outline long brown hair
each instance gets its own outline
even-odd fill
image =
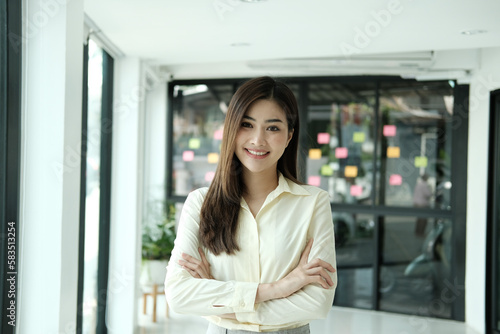
[[[236,240],[241,197],[245,186],[242,180],[242,166],[235,154],[235,139],[241,125],[243,117],[253,102],[262,99],[272,100],[282,108],[286,116],[289,131],[294,131],[292,138],[278,162],[277,169],[286,177],[297,183],[301,183],[297,179],[297,159],[299,128],[298,108],[296,99],[292,91],[283,83],[275,80],[270,77],[260,77],[245,82],[236,92],[230,102],[225,120],[222,140],[220,157],[216,172],[201,209],[199,234],[202,245],[216,255],[222,253],[233,254],[240,249]]]

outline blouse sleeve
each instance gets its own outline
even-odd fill
[[[239,322],[252,323],[264,325],[278,325],[308,321],[326,317],[332,306],[337,282],[337,273],[330,273],[334,284],[330,289],[325,289],[319,285],[314,284],[310,284],[288,297],[279,299],[276,299],[257,304],[255,312],[237,312],[236,316]],[[314,213],[308,232],[308,239],[314,238],[313,246],[309,256],[309,261],[319,258],[331,264],[336,269],[335,243],[332,217],[329,197],[327,193],[323,191],[320,192],[316,201]]]
[[[181,214],[175,244],[167,269],[165,284],[165,293],[169,306],[177,313],[186,313],[203,316],[223,314],[227,313],[246,312],[254,311],[258,283],[230,281],[226,282],[214,280],[193,278],[189,273],[178,264],[181,254],[185,253],[200,259],[198,251],[199,243],[198,235],[200,211],[203,199],[200,189],[191,193],[186,200]]]

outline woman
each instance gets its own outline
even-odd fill
[[[298,107],[295,97],[287,86],[266,76],[248,81],[239,88],[231,100],[226,117],[219,163],[211,186],[193,191],[186,200],[181,214],[175,246],[167,270],[165,289],[168,304],[176,312],[206,316],[210,323],[207,333],[229,333],[265,332],[295,334],[309,333],[309,321],[326,317],[332,305],[337,279],[333,227],[328,193],[318,188],[301,184],[297,179],[296,167],[299,131]]]

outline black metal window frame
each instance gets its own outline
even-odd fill
[[[101,122],[100,167],[99,230],[98,251],[97,306],[97,314],[96,333],[106,334],[108,330],[106,326],[107,294],[109,271],[109,251],[111,204],[112,152],[113,106],[113,93],[114,59],[103,49],[103,80],[102,89]],[[77,333],[81,333],[83,324],[83,294],[84,280],[85,226],[86,174],[88,119],[88,40],[84,47],[83,78],[82,111],[81,181],[80,186],[80,211],[79,244],[78,283],[77,302]]]
[[[380,256],[383,239],[383,234],[381,222],[385,216],[413,216],[450,219],[454,222],[454,231],[452,235],[452,246],[454,250],[451,264],[454,269],[451,276],[457,279],[457,286],[463,285],[465,281],[465,243],[467,183],[467,162],[469,85],[458,85],[455,81],[454,94],[454,110],[452,122],[452,165],[451,181],[454,189],[451,201],[453,204],[451,210],[444,210],[432,208],[401,207],[384,205],[377,205],[373,200],[371,205],[332,203],[332,210],[349,213],[370,214],[374,216],[375,228],[375,246],[379,255],[375,257],[373,265],[374,271],[373,297],[372,304],[374,310],[378,310],[380,298],[378,287],[381,262]],[[307,128],[308,88],[308,83],[366,83],[371,82],[376,85],[376,93],[375,118],[377,123],[379,118],[379,87],[382,82],[416,82],[411,79],[404,79],[398,76],[340,76],[338,77],[293,77],[281,78],[286,84],[299,84],[299,107],[301,131],[299,142],[299,178],[304,179],[305,172],[304,163],[307,154],[303,148],[308,146]],[[250,78],[237,78],[235,79],[203,79],[175,80],[170,82],[167,89],[168,103],[167,115],[166,162],[166,196],[167,200],[183,203],[187,197],[173,194],[173,130],[174,89],[175,85],[226,84],[233,84],[233,94],[237,87]],[[465,322],[465,292],[460,290],[452,306],[451,319]],[[377,168],[375,163],[371,189],[375,189]],[[380,145],[377,138],[375,145]],[[337,269],[342,270],[342,266]]]
[[[0,228],[0,286],[1,306],[0,333],[15,333],[17,317],[17,295],[18,277],[17,273],[18,263],[18,249],[19,213],[21,152],[21,114],[22,74],[22,26],[22,1],[16,1],[0,0]]]
[[[500,334],[498,326],[499,319],[498,298],[500,294],[500,287],[498,282],[500,281],[500,268],[498,254],[496,253],[500,246],[499,233],[500,227],[497,222],[500,220],[498,205],[500,198],[496,185],[500,182],[500,101],[500,89],[490,93],[490,111],[489,144],[488,179],[487,234],[486,259],[486,308],[485,326],[487,334]]]

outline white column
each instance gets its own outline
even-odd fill
[[[23,109],[21,192],[21,203],[19,231],[20,237],[17,333],[74,333],[76,326],[77,304],[79,211],[82,90],[83,37],[83,0],[64,1],[60,0],[47,1],[27,0],[25,8],[25,23],[23,36],[24,48]]]
[[[141,257],[140,248],[141,237],[140,204],[142,200],[142,162],[143,115],[142,108],[145,97],[145,90],[142,81],[140,60],[136,58],[122,58],[115,61],[115,81],[113,121],[112,174],[110,252],[110,265],[108,291],[107,326],[109,333],[127,334],[136,332],[137,322],[137,300],[139,296],[139,278]]]
[[[485,309],[486,251],[487,196],[488,176],[489,117],[490,108],[489,104],[490,92],[500,88],[500,66],[497,61],[500,57],[500,47],[481,50],[481,69],[473,76],[470,87],[469,120],[469,131],[467,185],[466,269],[465,282],[465,311],[466,321],[469,325],[480,333],[484,333],[485,319],[485,312],[492,312]]]

